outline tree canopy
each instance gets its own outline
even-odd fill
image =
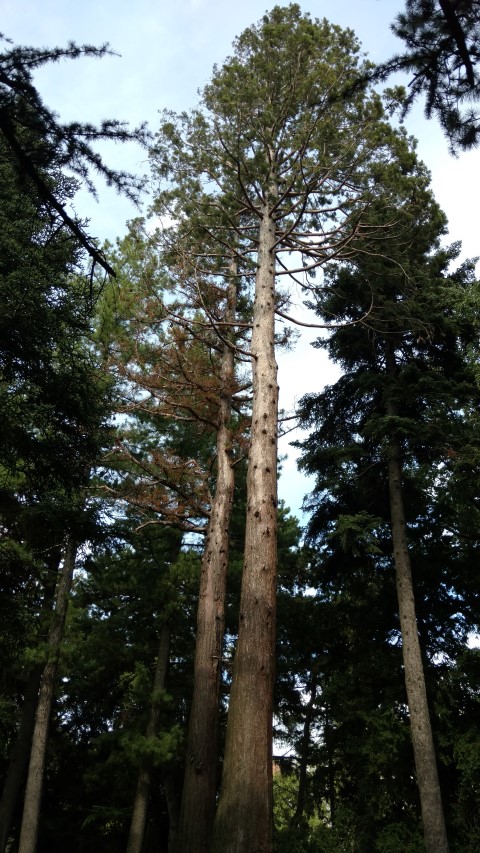
[[[471,0],[406,0],[405,9],[399,13],[392,25],[393,32],[404,42],[405,51],[380,67],[381,77],[398,70],[404,70],[413,75],[409,83],[406,110],[420,94],[425,96],[425,110],[427,117],[436,116],[450,142],[452,150],[468,149],[478,145],[480,138],[480,117],[478,109],[480,85],[478,67],[480,56],[480,9],[478,3]]]

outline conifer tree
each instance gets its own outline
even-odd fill
[[[439,249],[439,239],[445,230],[444,220],[428,192],[428,176],[413,158],[402,166],[418,176],[417,186],[409,197],[399,195],[398,210],[410,223],[410,233],[402,259],[392,251],[391,261],[374,255],[362,258],[339,272],[329,270],[327,287],[319,296],[319,315],[330,316],[333,310],[349,323],[362,314],[366,281],[372,288],[372,310],[364,323],[335,331],[326,347],[347,372],[337,385],[320,396],[324,423],[307,442],[306,467],[311,470],[315,444],[330,436],[331,464],[350,480],[356,476],[370,478],[369,469],[374,468],[381,475],[389,502],[406,686],[426,849],[432,851],[448,849],[428,707],[414,599],[408,525],[421,524],[412,514],[413,504],[408,484],[416,475],[423,503],[416,508],[421,517],[436,511],[427,507],[438,492],[434,479],[447,463],[449,442],[455,445],[471,435],[470,425],[464,415],[476,393],[472,373],[463,355],[468,338],[474,336],[474,329],[463,324],[454,305],[472,277],[472,264],[468,264],[455,275],[448,275],[448,262],[457,256],[458,246],[450,252]],[[314,402],[313,396],[304,405],[305,414]],[[367,516],[372,507],[363,506]],[[348,516],[343,519],[348,529]]]
[[[479,75],[477,70],[480,58],[480,10],[477,2],[454,2],[450,0],[406,0],[404,11],[400,12],[392,25],[393,32],[405,43],[405,53],[395,57],[379,69],[381,76],[400,70],[405,70],[414,75],[409,84],[406,111],[420,95],[425,95],[425,111],[428,118],[436,114],[453,150],[468,149],[478,145],[480,129],[480,116],[475,108],[478,103]]]
[[[18,590],[27,629],[18,646],[23,651],[9,667],[13,695],[28,695],[16,747],[14,735],[10,744],[12,760],[5,782],[0,810],[2,846],[6,843],[28,753],[38,681],[45,662],[40,658],[31,668],[25,660],[31,639],[49,633],[59,560],[69,538],[81,543],[92,532],[91,513],[84,510],[85,489],[104,434],[104,421],[108,407],[107,387],[100,377],[88,340],[95,289],[79,270],[82,258],[78,244],[34,187],[19,187],[16,169],[2,143],[3,156],[0,178],[1,257],[0,274],[1,327],[0,362],[0,395],[2,410],[0,465],[2,476],[0,507],[2,523],[1,577],[3,590],[10,592],[7,600],[13,601],[12,590]],[[25,134],[25,139],[37,153],[44,178],[66,204],[75,189],[58,171],[58,163],[48,146]],[[15,624],[15,605],[6,609],[6,624]],[[51,669],[49,679],[53,683],[55,667]]]
[[[205,534],[198,607],[193,701],[190,715],[184,788],[177,840],[178,849],[203,850],[211,834],[217,787],[217,744],[230,522],[234,484],[234,469],[245,424],[242,397],[236,374],[236,350],[244,329],[237,330],[237,277],[235,260],[225,269],[212,257],[207,259],[208,239],[189,218],[160,241],[157,234],[150,240],[140,239],[140,224],[133,225],[117,256],[120,289],[114,310],[121,316],[117,334],[106,338],[106,313],[100,335],[108,351],[108,364],[122,382],[123,411],[148,427],[148,450],[137,429],[125,430],[115,455],[125,472],[121,494],[129,502],[155,512],[158,522]],[[200,245],[204,258],[201,268],[192,260],[192,248]]]
[[[286,295],[277,286],[277,277],[286,275],[308,288],[307,275],[326,262],[364,247],[370,234],[363,217],[376,184],[367,176],[369,163],[389,161],[398,140],[385,123],[380,99],[355,87],[365,70],[358,58],[358,47],[352,34],[302,15],[296,3],[284,8],[276,7],[256,26],[249,28],[235,41],[234,52],[204,89],[202,108],[187,115],[166,115],[152,153],[159,177],[167,181],[157,203],[157,213],[179,220],[193,208],[216,243],[218,255],[225,258],[234,251],[244,274],[255,280],[251,344],[253,387],[252,419],[247,488],[247,523],[240,623],[229,712],[222,785],[214,833],[213,851],[271,850],[272,730],[272,694],[274,663],[277,502],[277,374],[275,358],[275,315],[288,320]],[[374,232],[394,230],[395,214],[386,202],[383,222]],[[296,252],[299,261],[289,266],[288,257]],[[235,245],[227,237],[235,231]]]
[[[70,214],[62,196],[47,178],[44,171],[46,157],[50,165],[54,157],[58,169],[62,170],[66,167],[95,195],[95,188],[91,175],[97,173],[110,185],[133,200],[138,201],[141,180],[128,173],[112,169],[95,149],[94,143],[101,140],[132,141],[145,145],[148,135],[144,126],[131,130],[119,120],[104,120],[99,127],[77,122],[61,123],[55,113],[44,102],[33,81],[34,72],[47,64],[82,57],[101,58],[112,52],[107,44],[97,48],[90,45],[79,46],[73,43],[64,48],[41,49],[23,46],[10,46],[9,40],[0,33],[0,40],[9,45],[0,54],[0,134],[6,155],[26,191],[32,190],[54,217],[58,217],[66,228],[92,259],[93,264],[97,263],[108,273],[115,274],[103,255],[78,219]]]

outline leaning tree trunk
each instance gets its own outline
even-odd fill
[[[0,801],[0,853],[4,853],[12,825],[14,815],[26,768],[31,747],[40,682],[43,669],[41,665],[36,665],[31,670],[28,677],[17,736],[11,754]]]
[[[275,222],[266,208],[260,226],[252,338],[253,394],[251,439],[247,477],[247,509],[244,562],[238,636],[229,706],[222,785],[214,828],[212,853],[271,853],[273,829],[272,800],[272,717],[274,670],[277,544],[277,431],[278,395],[274,340],[275,298]]]
[[[36,847],[48,734],[48,730],[53,702],[61,643],[63,635],[71,585],[75,563],[76,547],[70,539],[66,546],[64,558],[57,585],[55,605],[47,644],[47,660],[41,677],[30,756],[18,853],[35,853]]]
[[[139,772],[126,853],[141,853],[143,844],[150,793],[151,777],[151,763],[145,759]],[[171,631],[171,626],[169,622],[164,622],[160,634],[157,662],[154,676],[152,702],[145,734],[147,739],[157,736],[160,714],[160,706],[158,700],[158,694],[165,689],[166,676],[168,667]]]
[[[4,853],[12,825],[14,815],[27,768],[30,754],[38,696],[43,668],[43,664],[36,664],[31,669],[28,675],[17,735],[11,751],[7,772],[4,780],[0,802],[0,853]],[[53,602],[55,596],[56,580],[62,554],[54,549],[47,564],[48,568],[39,620],[39,636],[46,632],[51,618]]]
[[[193,700],[189,723],[184,782],[180,815],[175,846],[176,853],[209,853],[215,812],[217,786],[218,719],[221,676],[221,663],[224,633],[224,614],[229,545],[229,528],[234,489],[234,472],[232,464],[232,435],[229,427],[235,372],[233,347],[225,345],[222,356],[221,375],[222,387],[219,410],[219,424],[217,432],[217,477],[215,493],[212,503],[202,563],[197,618]],[[236,282],[233,278],[228,287],[225,322],[234,323],[236,310]]]
[[[402,642],[404,670],[417,781],[420,797],[425,846],[428,853],[448,853],[448,845],[426,690],[425,679],[418,632],[403,499],[401,449],[398,441],[392,440],[389,446],[388,471],[393,545]],[[388,416],[397,417],[398,411],[395,403],[389,399],[386,407]],[[391,350],[387,356],[387,366],[391,373],[395,372],[394,354]]]
[[[318,675],[315,667],[312,672],[312,676],[309,684],[310,696],[305,708],[305,716],[300,748],[299,784],[298,787],[296,810],[291,820],[292,826],[300,826],[304,815],[306,800],[308,780],[308,763],[310,754],[311,734],[312,723],[315,715],[315,708],[317,697],[317,685]]]

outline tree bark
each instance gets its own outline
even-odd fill
[[[215,812],[217,786],[218,721],[221,677],[221,663],[224,633],[226,580],[229,546],[229,528],[234,489],[234,471],[232,465],[232,435],[229,427],[235,371],[233,348],[224,346],[221,370],[223,389],[221,393],[217,441],[217,478],[215,494],[212,503],[201,570],[194,671],[194,689],[189,725],[183,794],[175,848],[176,853],[209,853]],[[233,278],[228,287],[226,322],[234,323],[236,311],[236,282]]]
[[[39,689],[44,665],[40,663],[34,666],[28,674],[20,720],[17,736],[11,752],[8,768],[3,785],[0,803],[0,853],[4,853],[5,847],[12,827],[12,823],[20,792],[28,764],[31,747]],[[55,595],[56,581],[61,560],[61,552],[54,549],[51,553],[47,565],[47,570],[44,588],[44,592],[39,621],[39,638],[47,632],[51,618]]]
[[[138,778],[126,853],[141,853],[143,844],[150,792],[151,778],[151,764],[147,759],[140,769]],[[145,734],[147,739],[155,737],[157,733],[160,713],[160,707],[158,701],[158,692],[165,690],[166,676],[168,667],[171,632],[171,626],[169,622],[164,622],[160,634],[157,662],[154,676],[152,702]]]
[[[167,808],[169,820],[168,847],[169,853],[174,853],[179,820],[179,798],[175,781],[171,773],[167,772],[163,778],[163,786],[167,803]]]
[[[412,577],[403,499],[401,449],[398,441],[394,439],[389,443],[388,470],[392,535],[401,631],[404,670],[417,780],[420,797],[425,846],[428,853],[448,853],[448,844],[426,690],[424,672],[418,633]],[[387,356],[387,368],[391,374],[395,374],[395,359],[392,349]],[[394,401],[388,400],[386,406],[387,414],[394,417],[399,415]]]
[[[55,604],[48,639],[48,658],[41,677],[30,756],[18,853],[35,853],[36,848],[48,735],[48,731],[54,695],[58,665],[60,646],[63,636],[71,586],[75,564],[76,547],[71,539],[66,546],[64,558],[57,585]]]
[[[298,789],[296,810],[292,818],[292,825],[300,826],[304,814],[305,808],[308,778],[307,774],[310,745],[311,728],[315,710],[315,705],[317,697],[317,673],[314,669],[310,682],[310,697],[305,709],[305,716],[300,749],[299,785]]]
[[[275,222],[265,203],[260,226],[252,336],[253,382],[252,426],[247,481],[247,509],[244,563],[238,637],[229,707],[222,785],[214,828],[212,853],[271,853],[273,828],[272,803],[272,719],[275,637],[277,534],[277,436],[278,394],[274,331],[275,307]]]
[[[35,714],[42,671],[42,666],[35,666],[29,674],[25,692],[18,732],[11,754],[2,792],[0,804],[0,853],[4,853],[12,825],[13,818],[30,752],[35,719]]]

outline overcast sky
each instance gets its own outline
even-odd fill
[[[2,0],[2,33],[16,44],[50,47],[65,45],[69,41],[99,45],[108,42],[119,55],[98,61],[84,59],[50,66],[38,72],[35,80],[46,104],[65,120],[98,121],[104,118],[124,119],[133,125],[146,121],[155,131],[161,109],[187,110],[196,104],[198,90],[208,81],[214,63],[220,64],[231,51],[232,40],[245,28],[258,21],[271,4],[258,0],[116,0]],[[448,146],[435,120],[425,121],[420,103],[406,120],[407,130],[419,140],[420,155],[432,172],[432,186],[438,201],[448,216],[450,226],[449,241],[462,240],[466,257],[480,254],[477,205],[480,194],[480,151],[466,153],[455,159],[449,155]],[[375,61],[384,60],[401,47],[388,28],[405,0],[314,0],[300,4],[304,12],[354,30],[368,56]],[[284,407],[307,391],[318,389],[333,376],[319,354],[304,341],[295,354],[281,357],[279,380]],[[113,240],[124,233],[126,221],[137,214],[127,202],[99,185],[101,203],[97,204],[82,192],[76,203],[77,213],[90,219],[90,232],[98,238]],[[290,452],[281,482],[281,493],[291,507],[297,512],[307,484],[294,475],[294,457],[285,445],[281,452]],[[136,172],[147,172],[146,155],[134,146],[118,146],[105,152],[110,164]]]

